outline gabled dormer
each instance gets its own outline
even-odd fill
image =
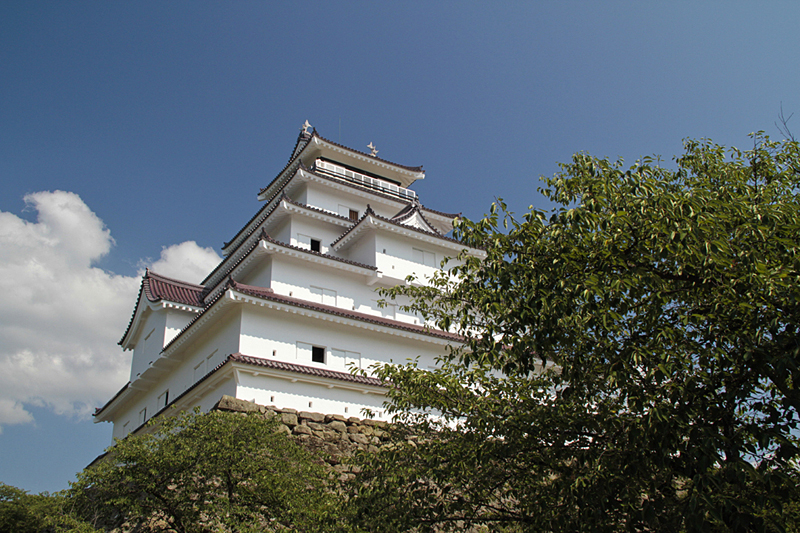
[[[133,350],[131,382],[148,367],[151,362],[157,359],[161,351],[203,308],[204,287],[166,277],[147,270],[142,280],[136,306],[126,331],[119,343],[124,350]]]

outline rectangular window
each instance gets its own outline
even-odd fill
[[[297,359],[301,364],[310,362],[325,363],[325,354],[326,350],[325,347],[312,345],[307,343],[297,342]]]
[[[169,391],[167,388],[158,398],[157,405],[157,409],[159,409],[163,408],[167,406],[169,402]]]
[[[312,346],[312,362],[325,363],[325,348],[317,346]]]
[[[310,249],[311,243],[311,237],[307,235],[297,233],[297,246],[306,249]]]
[[[311,355],[312,345],[306,343],[296,342],[297,350],[296,357],[298,361],[303,362],[307,362],[311,360]]]
[[[357,221],[359,217],[359,211],[348,206],[340,204],[338,206],[339,211],[339,215],[346,217],[353,221]]]
[[[145,406],[139,413],[139,423],[140,425],[146,422],[147,420],[147,410]]]
[[[123,424],[122,431],[123,436],[127,436],[129,434],[130,430],[129,423],[131,421],[127,421]]]
[[[331,356],[334,358],[339,359],[343,361],[348,370],[353,367],[357,368],[361,368],[361,358],[360,353],[356,352],[335,349],[331,349]]]
[[[435,267],[439,266],[436,263],[436,257],[435,253],[428,251],[415,248],[412,248],[412,255],[413,261],[427,266]]]
[[[313,238],[310,236],[298,233],[296,242],[298,247],[317,252],[322,252],[321,240],[319,239]]]
[[[312,295],[312,299],[313,301],[327,305],[336,306],[337,304],[337,293],[333,290],[315,286],[311,286],[310,288]]]
[[[214,350],[206,359],[206,370],[210,372],[214,367],[213,363],[213,359],[217,353],[218,350]]]

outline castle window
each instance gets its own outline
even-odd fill
[[[145,406],[139,413],[139,425],[144,424],[147,420],[147,410]]]
[[[326,363],[325,356],[326,348],[322,346],[315,346],[307,343],[297,342],[297,359],[301,364],[311,362],[322,363]]]
[[[337,295],[336,291],[329,289],[314,286],[310,286],[313,301],[327,305],[336,306],[337,304]]]
[[[342,361],[349,371],[350,367],[361,368],[361,354],[357,352],[348,351],[335,349],[331,349],[331,356],[336,359]]]
[[[296,245],[301,248],[308,249],[317,252],[322,252],[321,241],[306,235],[298,233],[297,236]]]
[[[435,253],[425,250],[414,248],[412,248],[412,255],[413,261],[424,265],[433,267],[437,267],[436,261],[436,257]]]
[[[157,405],[157,409],[160,409],[166,407],[169,401],[169,391],[167,388],[158,398]]]
[[[325,363],[325,348],[317,346],[312,346],[312,362]]]
[[[357,221],[359,217],[359,211],[351,208],[340,203],[338,207],[340,216],[346,217],[353,221]]]

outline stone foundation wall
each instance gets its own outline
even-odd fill
[[[346,418],[340,415],[328,415],[291,409],[281,409],[274,406],[265,406],[227,396],[223,396],[214,408],[218,410],[233,412],[259,412],[267,419],[279,418],[280,423],[279,428],[294,438],[299,444],[315,452],[320,452],[325,461],[344,478],[350,476],[350,467],[342,463],[342,459],[353,455],[357,450],[376,451],[379,446],[389,438],[386,430],[388,423],[381,421],[352,417]]]

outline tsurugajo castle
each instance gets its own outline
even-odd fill
[[[324,139],[305,121],[286,165],[257,195],[261,207],[223,247],[224,259],[199,285],[145,272],[128,327],[119,344],[133,353],[129,382],[95,414],[95,420],[114,423],[113,436],[122,438],[168,407],[209,409],[225,395],[265,405],[346,416],[359,416],[367,407],[380,419],[387,385],[375,378],[350,372],[353,367],[367,369],[374,363],[418,359],[421,367],[432,366],[449,344],[460,342],[452,333],[424,327],[419,317],[400,310],[401,301],[381,307],[375,289],[405,283],[411,273],[421,282],[441,266],[442,258],[456,256],[463,250],[480,257],[483,253],[449,237],[456,215],[425,207],[411,187],[426,176],[421,167],[406,166],[381,159],[371,142],[366,153]]]

